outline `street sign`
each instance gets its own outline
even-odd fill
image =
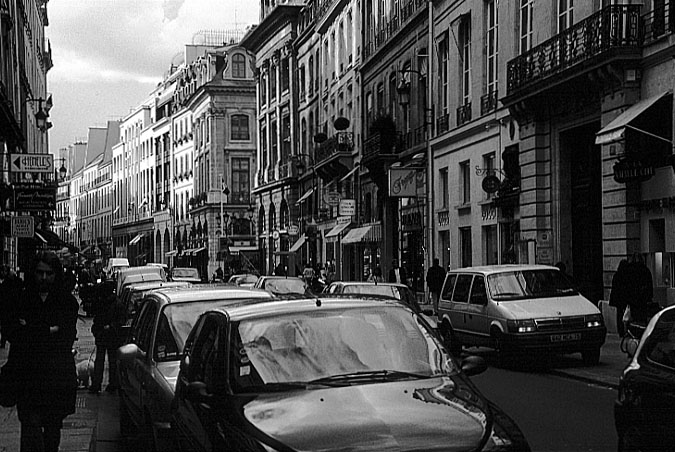
[[[11,219],[11,235],[14,237],[30,238],[34,236],[34,220],[32,216],[12,216]]]
[[[51,154],[10,154],[10,172],[17,172],[42,173],[50,173],[54,171],[54,156]]]
[[[342,199],[339,203],[339,216],[354,216],[356,213],[356,201],[353,199]]]
[[[34,211],[55,210],[56,204],[56,189],[52,188],[15,188],[15,202],[14,206],[16,211]]]
[[[326,193],[324,197],[324,201],[329,205],[332,206],[336,206],[339,204],[340,200],[340,194],[335,191],[331,191]]]

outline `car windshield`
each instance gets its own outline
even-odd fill
[[[199,274],[197,269],[187,268],[178,268],[173,270],[172,275],[174,278],[177,277],[188,277],[199,278]]]
[[[270,279],[265,282],[264,289],[274,294],[305,294],[307,291],[307,285],[303,280],[295,278],[283,278],[279,279]]]
[[[540,269],[536,270],[528,270],[505,272],[488,275],[487,280],[488,287],[492,298],[498,301],[549,297],[568,296],[577,294],[569,279],[559,271],[551,269]]]
[[[457,368],[443,347],[418,320],[417,315],[411,315],[407,309],[384,305],[336,309],[323,309],[301,314],[295,313],[241,321],[234,336],[233,352],[233,370],[235,377],[235,389],[241,392],[266,385],[290,383],[311,383],[324,384],[328,378],[334,383],[348,384],[351,379],[358,379],[360,384],[365,379],[371,382],[382,381],[383,375],[403,375],[421,378],[457,372]]]

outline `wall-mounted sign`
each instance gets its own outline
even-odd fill
[[[329,205],[332,206],[336,206],[339,204],[340,200],[340,196],[339,192],[331,191],[326,193],[324,197],[324,201]]]
[[[10,172],[50,173],[54,171],[54,162],[53,164],[54,156],[51,154],[10,154]]]
[[[388,173],[389,179],[389,195],[393,197],[416,197],[424,185],[424,172],[420,171],[416,168],[391,168]]]
[[[501,182],[497,176],[493,175],[489,175],[484,177],[482,181],[482,189],[487,193],[493,193],[497,192],[500,186]]]
[[[56,189],[52,188],[15,188],[15,210],[20,211],[34,211],[55,210],[56,204]]]
[[[617,161],[613,166],[614,174],[614,178],[618,183],[637,182],[645,181],[651,178],[655,172],[654,167],[645,165],[640,160],[636,160],[623,158]]]
[[[341,216],[352,216],[356,215],[356,201],[353,199],[342,199],[339,203],[339,210],[338,214]]]
[[[34,218],[31,216],[12,216],[11,219],[11,235],[14,237],[18,237],[29,238],[34,236]]]

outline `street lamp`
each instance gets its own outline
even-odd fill
[[[47,120],[49,117],[48,113],[42,108],[43,101],[48,106],[50,105],[50,101],[43,98],[28,98],[25,103],[32,102],[38,102],[38,111],[34,114],[35,116],[37,126],[40,131],[44,132],[52,126]]]
[[[66,177],[67,173],[67,169],[65,166],[65,158],[58,158],[57,161],[61,162],[61,166],[58,170],[58,172],[59,180],[63,181]]]

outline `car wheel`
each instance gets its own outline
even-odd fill
[[[504,340],[503,333],[497,330],[493,330],[491,334],[493,343],[493,347],[495,351],[496,355],[496,365],[501,368],[507,368],[513,365],[514,355],[511,347],[506,344]]]
[[[639,452],[643,450],[640,445],[641,443],[641,436],[639,430],[635,427],[630,427],[619,435],[618,446],[618,452]]]
[[[441,325],[440,330],[441,336],[445,345],[449,349],[451,354],[456,357],[459,358],[462,352],[462,345],[461,341],[457,338],[452,329],[446,321]]]
[[[600,360],[600,355],[601,351],[599,347],[595,349],[585,350],[582,351],[582,358],[584,365],[589,366],[594,366],[599,364]]]

